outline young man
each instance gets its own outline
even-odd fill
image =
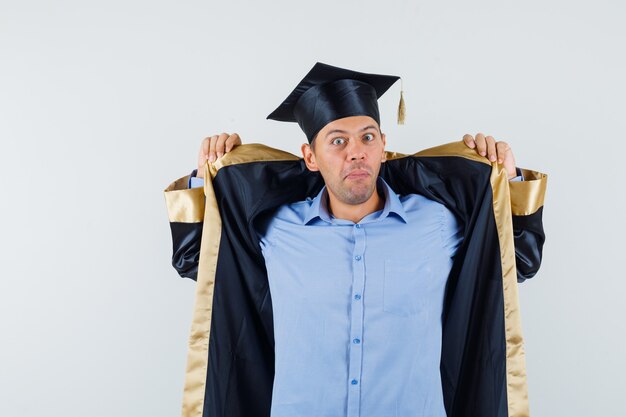
[[[418,157],[385,153],[386,136],[381,132],[377,100],[398,77],[359,73],[318,63],[268,119],[299,122],[310,143],[302,145],[303,159],[258,145],[243,145],[214,162],[211,153],[224,153],[240,142],[238,136],[223,135],[202,145],[199,175],[210,174],[203,188],[184,189],[188,175],[166,189],[174,247],[173,264],[181,275],[199,280],[183,415],[196,416],[509,416],[526,414],[524,369],[517,305],[516,283],[534,275],[539,267],[544,236],[540,221],[545,175],[531,171],[523,199],[508,196],[507,180],[516,174],[514,157],[507,145],[483,138],[465,137],[467,145],[449,144]],[[492,165],[469,149],[471,145],[499,160]],[[209,165],[203,164],[208,144]]]

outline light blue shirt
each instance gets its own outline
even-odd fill
[[[283,206],[268,220],[267,227],[261,230],[261,246],[266,264],[273,308],[275,349],[275,375],[270,417],[297,417],[338,416],[358,417],[410,416],[445,417],[440,375],[441,323],[445,286],[455,252],[463,237],[455,217],[444,205],[416,194],[400,197],[379,177],[378,188],[386,198],[383,209],[367,216],[358,223],[334,218],[327,209],[327,193],[325,187],[315,198]]]

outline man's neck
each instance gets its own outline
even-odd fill
[[[328,210],[335,218],[352,221],[354,223],[358,223],[365,217],[370,214],[383,209],[385,201],[384,197],[377,186],[368,200],[360,204],[354,205],[344,203],[335,198],[331,193],[328,193]]]

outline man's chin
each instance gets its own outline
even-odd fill
[[[360,187],[356,189],[352,189],[346,195],[345,202],[349,204],[356,205],[364,203],[369,200],[375,190],[368,188],[364,189]]]

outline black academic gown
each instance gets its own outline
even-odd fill
[[[173,242],[172,264],[181,276],[198,280],[189,347],[183,406],[183,417],[269,417],[274,371],[274,348],[272,303],[266,271],[255,228],[255,222],[281,205],[315,196],[324,184],[320,175],[307,170],[303,160],[291,154],[258,144],[238,146],[215,163],[206,165],[205,188],[187,189],[188,175],[172,183],[165,191]],[[447,284],[444,305],[442,351],[440,368],[445,407],[448,417],[522,417],[528,415],[526,376],[517,287],[518,283],[534,276],[540,266],[543,242],[542,211],[547,176],[539,172],[522,169],[526,181],[510,183],[502,166],[488,161],[458,141],[410,155],[389,153],[379,173],[397,194],[418,193],[444,204],[457,216],[464,230],[464,239],[456,254]]]

